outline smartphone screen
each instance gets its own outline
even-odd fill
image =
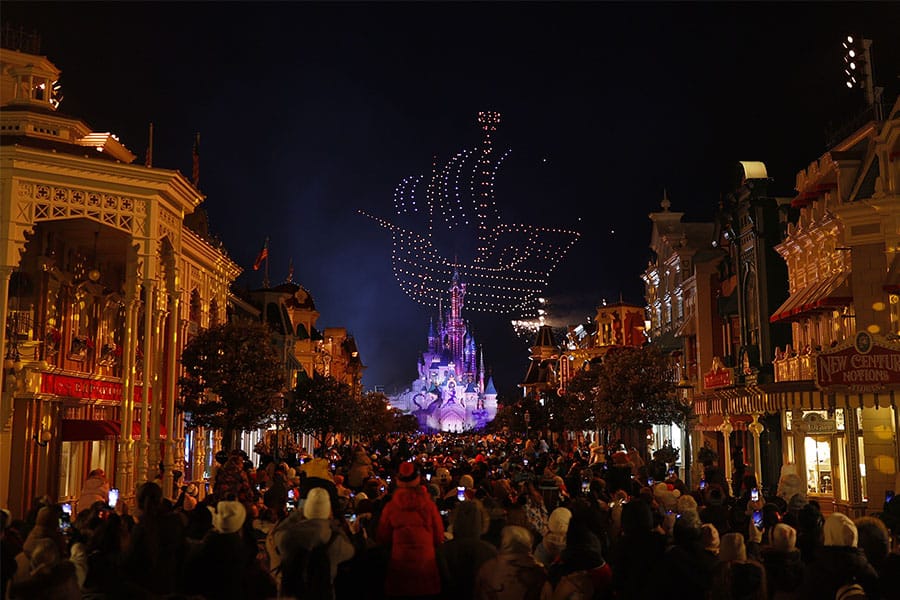
[[[704,480],[702,480],[701,479],[699,488],[702,490],[705,490],[707,486],[707,482]]]
[[[432,475],[431,473],[427,473],[426,476],[426,480],[430,482],[432,477]]]
[[[759,493],[758,488],[753,488],[751,491],[751,496],[750,494],[751,501],[756,502],[759,500]]]
[[[753,512],[753,521],[756,528],[762,530],[763,528],[763,518],[762,511],[757,510]]]
[[[119,491],[116,487],[109,490],[108,499],[108,504],[111,508],[115,509],[119,496]]]
[[[290,500],[294,500],[295,496],[295,493],[293,489],[289,489],[291,490],[288,490],[288,499]]]
[[[590,487],[590,482],[587,481],[583,481],[582,484],[582,492],[588,492]]]
[[[655,480],[652,478],[648,478],[648,484],[649,486],[653,486],[655,484]]]
[[[457,499],[460,501],[465,501],[466,497],[465,493],[466,489],[464,486],[458,486],[457,489]]]
[[[894,496],[894,491],[892,490],[887,490],[885,494],[885,504],[889,503],[893,500]]]

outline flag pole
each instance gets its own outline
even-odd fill
[[[152,169],[153,149],[153,123],[150,121],[149,126],[148,145],[145,157],[145,166]]]
[[[269,281],[269,253],[267,250],[265,257],[265,265],[263,286],[265,289],[269,289],[270,282]],[[268,248],[268,237],[266,244]]]

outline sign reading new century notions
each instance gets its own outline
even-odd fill
[[[858,332],[852,341],[823,352],[816,356],[816,384],[825,391],[832,392],[840,391],[858,393],[885,391],[894,388],[900,389],[900,344],[866,332]]]

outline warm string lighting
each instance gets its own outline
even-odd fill
[[[394,191],[394,208],[397,216],[414,223],[410,226],[403,226],[360,211],[391,232],[393,269],[395,277],[405,293],[420,304],[433,307],[446,298],[455,272],[467,283],[467,307],[475,311],[518,315],[533,314],[553,272],[580,236],[579,231],[502,222],[500,210],[494,199],[494,186],[499,168],[509,154],[508,150],[497,156],[494,150],[492,136],[500,122],[500,114],[492,111],[478,112],[478,122],[482,129],[482,141],[478,148],[458,152],[441,166],[435,157],[430,176],[419,175],[403,178]],[[465,243],[466,228],[474,229],[475,255],[469,262],[445,256],[435,245],[435,233],[451,233]]]

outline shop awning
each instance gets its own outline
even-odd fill
[[[833,308],[838,308],[849,305],[854,300],[850,286],[850,272],[844,272],[835,274],[826,279],[821,286],[816,289],[812,295],[804,300],[804,305],[795,311],[797,314],[824,309]]]
[[[772,323],[782,320],[798,318],[806,313],[824,309],[845,306],[851,303],[853,298],[849,282],[850,272],[835,273],[822,280],[813,283],[792,293],[789,297],[769,318]]]
[[[62,419],[62,441],[93,441],[98,440],[113,439],[119,436],[120,432],[120,422],[109,420],[67,419]]]
[[[805,296],[809,293],[813,286],[807,286],[792,293],[776,311],[771,315],[770,320],[771,323],[790,317],[794,308],[798,307]]]
[[[62,441],[94,441],[119,438],[121,434],[121,426],[119,421],[111,420],[67,419],[62,419]],[[140,422],[134,422],[132,428],[132,438],[140,439]],[[160,438],[166,438],[167,434],[165,426],[160,425]]]

